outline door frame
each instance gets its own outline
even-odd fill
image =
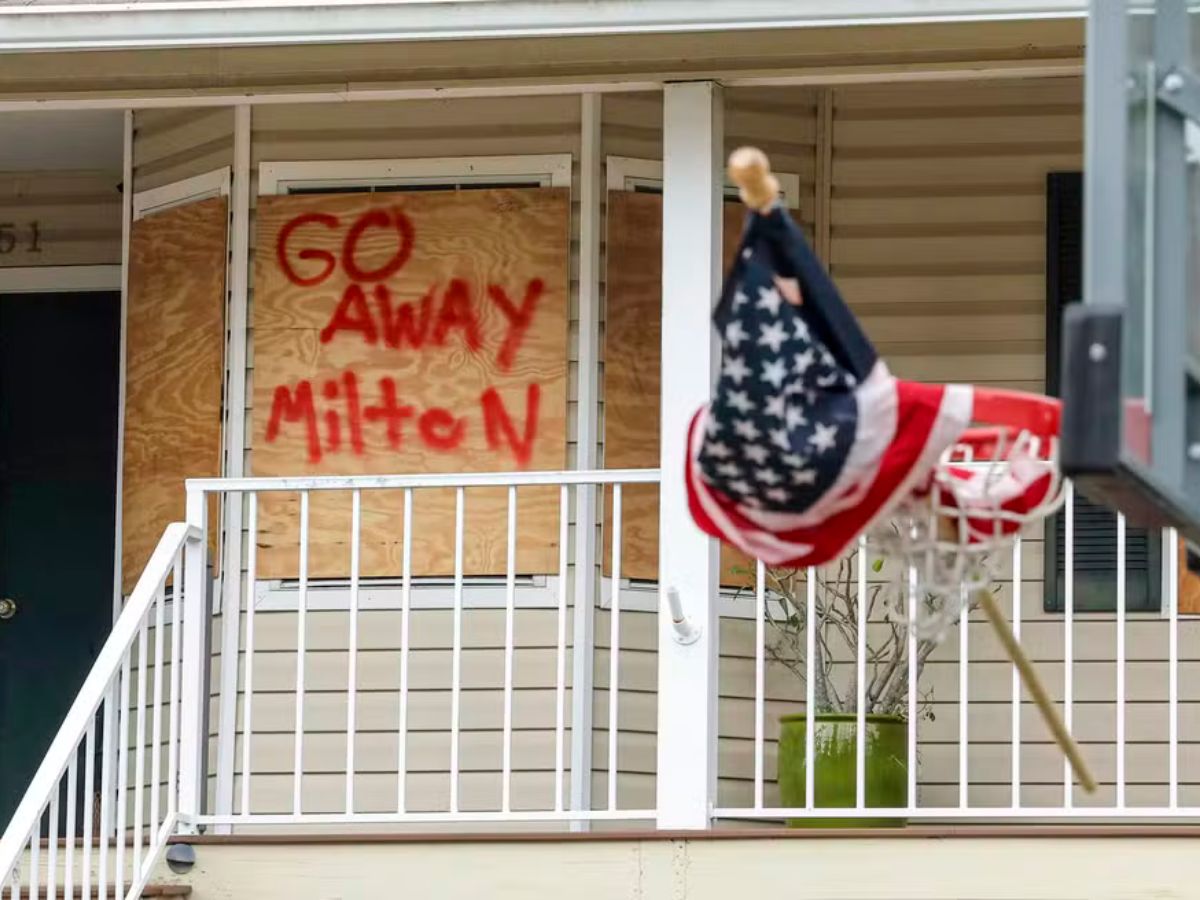
[[[119,263],[104,265],[72,265],[33,267],[0,267],[0,294],[21,293],[66,293],[103,291],[120,292],[122,285],[122,267]]]

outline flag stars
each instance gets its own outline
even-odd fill
[[[787,375],[787,367],[782,359],[775,359],[763,364],[761,380],[770,383],[777,391],[781,388]]]
[[[742,479],[738,479],[726,483],[729,489],[737,493],[745,495],[753,492],[753,487],[746,481]]]
[[[753,421],[746,419],[739,419],[734,424],[735,433],[749,441],[753,441],[757,440],[761,437],[761,433]]]
[[[740,385],[745,378],[751,374],[751,370],[746,365],[743,359],[737,356],[731,356],[724,361],[723,374],[727,376],[733,380],[735,384]]]
[[[737,463],[733,462],[724,462],[715,467],[718,474],[728,478],[737,478],[741,476],[742,472]]]
[[[765,414],[772,417],[782,420],[785,418],[786,410],[785,412],[786,398],[782,395],[777,394],[768,398],[765,408]]]
[[[772,316],[778,316],[780,306],[783,301],[782,295],[776,288],[763,286],[759,288],[759,298],[755,305],[756,308],[768,310]]]
[[[749,397],[748,392],[744,391],[727,391],[726,400],[728,404],[742,414],[747,414],[751,412],[755,409],[755,404]]]
[[[815,448],[818,453],[823,453],[834,448],[836,444],[836,437],[838,429],[837,424],[830,424],[816,423],[814,433],[809,437],[808,442]]]
[[[800,469],[792,472],[791,476],[792,484],[799,486],[810,486],[816,484],[817,472],[812,469]]]
[[[772,469],[768,468],[760,468],[755,471],[755,478],[760,482],[771,486],[778,485],[782,480],[780,476]]]
[[[725,338],[728,344],[735,350],[739,347],[741,343],[749,338],[749,334],[744,329],[740,320],[735,319],[725,328]]]
[[[807,323],[798,316],[794,320],[794,334],[795,338],[806,341],[810,339],[810,333]]]
[[[787,451],[791,451],[791,444],[787,430],[782,429],[772,429],[769,433],[771,442],[782,450]]]
[[[792,453],[788,453],[782,456],[782,461],[788,466],[794,468],[801,468],[806,465],[807,461],[805,458],[797,454]]]
[[[766,447],[759,444],[753,444],[742,448],[743,455],[752,462],[760,465],[765,464],[770,454],[769,450]]]
[[[808,421],[800,407],[796,406],[791,406],[786,409],[785,420],[787,428],[798,428],[808,424]]]
[[[735,292],[733,300],[733,307],[735,310],[749,302],[749,297],[739,286]]]
[[[705,447],[705,452],[714,458],[723,460],[730,458],[733,454],[732,449],[724,443],[719,441],[709,441]]]
[[[794,355],[794,370],[795,374],[803,376],[816,361],[815,354],[811,348]]]
[[[789,338],[782,322],[776,321],[768,325],[760,325],[761,335],[756,343],[760,346],[769,346],[772,353],[779,353],[784,342]]]
[[[790,494],[784,487],[773,487],[765,491],[765,496],[769,499],[781,504],[789,503],[790,498]]]

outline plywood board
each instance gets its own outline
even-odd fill
[[[608,193],[604,394],[605,400],[605,467],[610,468],[658,468],[660,428],[662,207],[660,194],[614,191]],[[656,486],[632,486],[622,489],[621,577],[656,581],[658,573],[658,490]],[[723,223],[723,265],[727,268],[738,245],[745,220],[745,208],[739,203],[725,203]],[[742,584],[752,561],[727,546],[722,546],[722,583]],[[612,489],[605,492],[604,573],[611,576],[612,550]]]
[[[432,473],[560,469],[566,466],[570,201],[567,189],[488,189],[483,190],[261,197],[257,211],[254,325],[253,461],[256,475]],[[466,492],[464,573],[495,576],[506,572],[507,497],[503,489]],[[419,492],[414,496],[413,575],[451,575],[454,569],[455,499],[452,491]],[[519,490],[516,568],[520,573],[547,573],[558,569],[558,490]],[[363,494],[361,573],[365,576],[397,575],[402,570],[403,497],[394,491]],[[308,571],[313,577],[345,577],[350,567],[350,497],[325,493],[311,496]],[[293,577],[298,573],[299,497],[260,497],[259,567],[263,577]]]
[[[1178,546],[1179,560],[1178,566],[1179,580],[1178,610],[1180,614],[1195,615],[1200,614],[1200,575],[1188,570],[1188,555],[1186,542],[1181,539]]]
[[[173,208],[138,220],[132,225],[126,327],[126,381],[122,505],[122,584],[126,594],[133,588],[167,524],[184,519],[186,478],[220,475],[225,286],[228,211],[226,198],[215,198]],[[216,498],[210,509],[210,551],[216,550]]]

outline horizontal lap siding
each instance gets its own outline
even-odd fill
[[[134,119],[135,136],[133,149],[134,183],[136,191],[143,191],[231,165],[233,161],[233,112],[231,108],[152,109],[136,111]]]
[[[121,175],[119,171],[56,171],[0,172],[0,221],[15,230],[16,242],[11,252],[0,254],[0,267],[25,267],[121,264]],[[36,249],[32,236],[32,222],[38,222]]]
[[[833,171],[831,190],[832,268],[836,279],[896,375],[920,380],[974,382],[1041,390],[1044,377],[1045,178],[1049,171],[1078,170],[1082,164],[1082,84],[1075,78],[1042,81],[884,86],[834,90]]]

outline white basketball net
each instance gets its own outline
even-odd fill
[[[1004,550],[1010,550],[1023,528],[1056,512],[1065,500],[1064,483],[1058,468],[1058,438],[1043,438],[1021,430],[1014,439],[1006,428],[994,430],[995,441],[987,444],[961,443],[949,448],[930,474],[929,479],[895,509],[890,519],[870,531],[867,542],[898,562],[908,574],[907,583],[893,586],[884,593],[893,619],[906,623],[922,638],[940,639],[958,619],[976,591],[993,586]],[[1038,484],[1036,502],[1015,502],[1031,484]]]

